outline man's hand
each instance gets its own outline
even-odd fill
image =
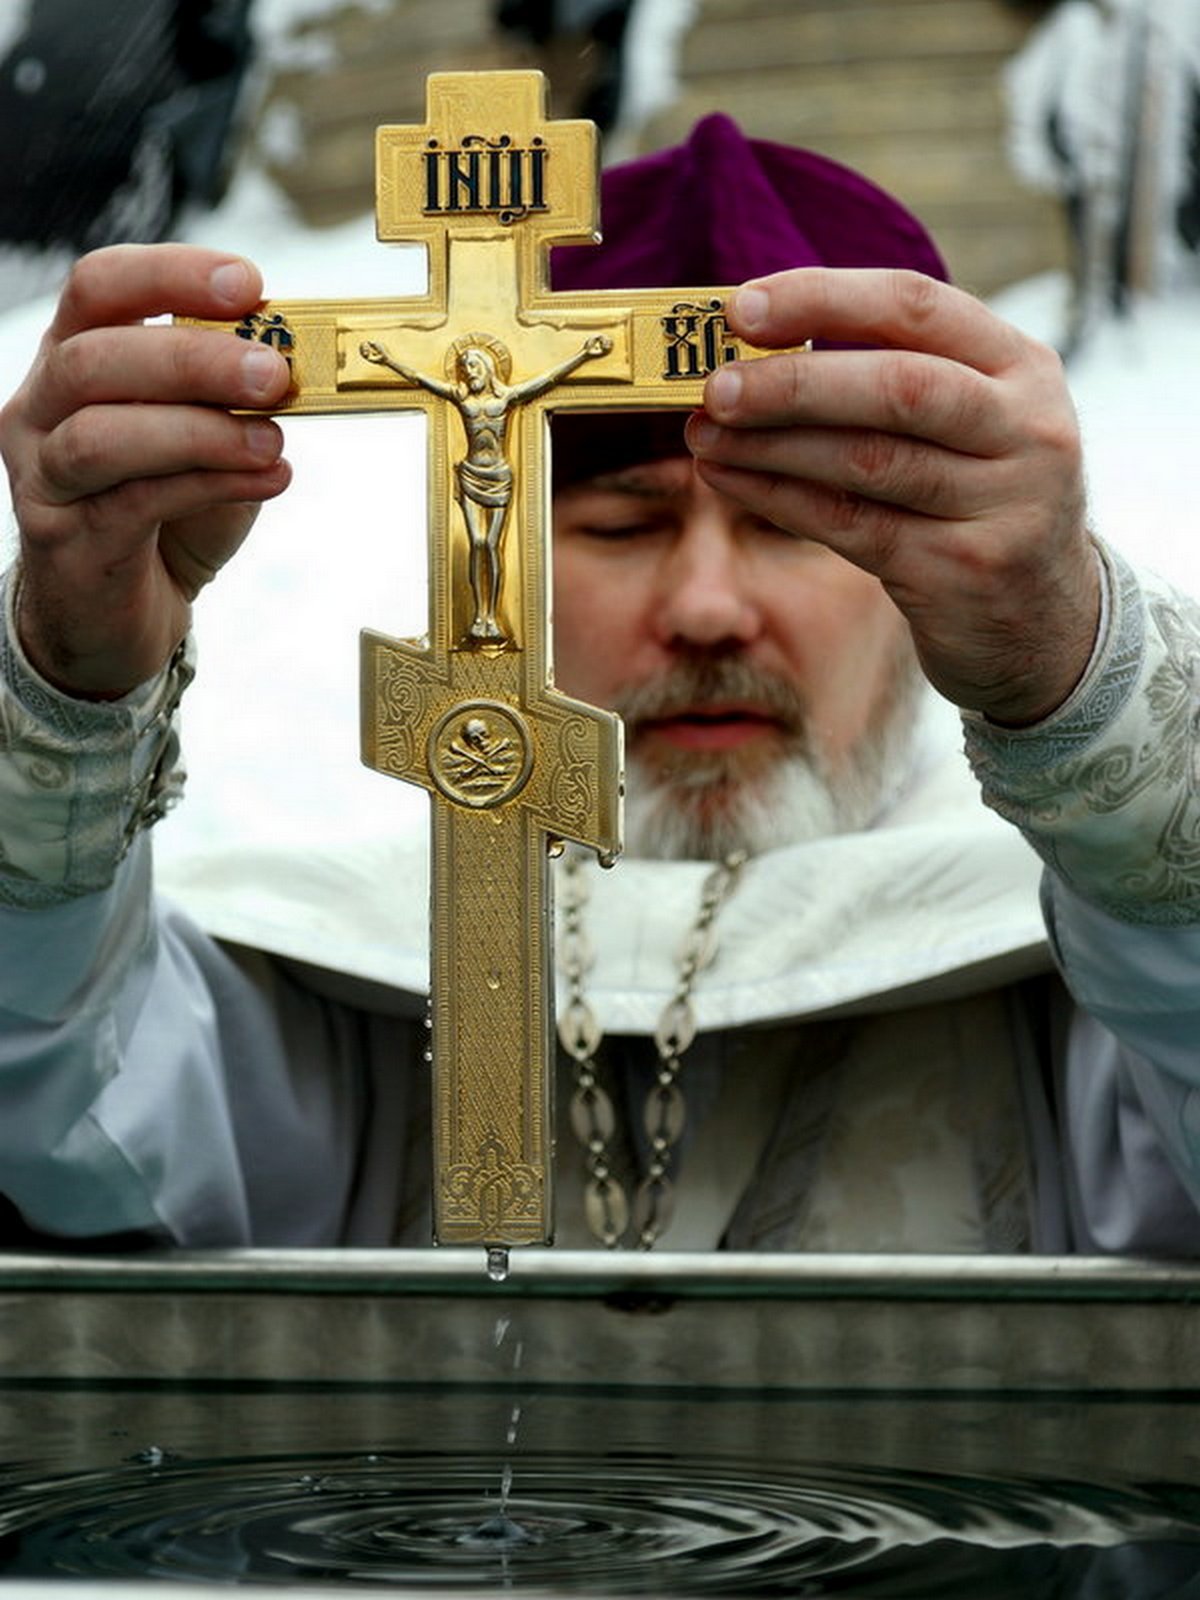
[[[978,300],[943,283],[904,271],[799,269],[744,285],[730,301],[729,326],[759,346],[794,345],[810,338],[871,346],[772,356],[723,368],[707,381],[704,412],[689,419],[688,438],[705,480],[790,532],[822,542],[879,579],[909,622],[926,675],[953,702],[1011,724],[1031,723],[1057,709],[1081,677],[1093,648],[1100,606],[1099,575],[1086,530],[1081,450],[1074,412],[1057,355],[993,316]]]
[[[282,492],[289,480],[280,431],[270,419],[232,416],[232,407],[269,408],[283,397],[290,381],[287,363],[268,347],[213,330],[143,324],[143,319],[167,312],[214,319],[237,319],[260,303],[262,286],[258,270],[242,259],[186,245],[112,246],[77,262],[29,375],[0,414],[0,450],[9,474],[23,552],[18,623],[21,641],[33,665],[55,686],[82,697],[111,698],[127,692],[163,667],[187,629],[192,599],[241,545],[262,502]]]

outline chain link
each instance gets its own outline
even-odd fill
[[[715,918],[737,883],[746,860],[745,852],[732,852],[708,874],[703,884],[697,916],[680,949],[677,984],[658,1022],[654,1037],[660,1065],[643,1107],[643,1124],[649,1147],[649,1159],[630,1208],[623,1186],[611,1169],[611,1146],[618,1122],[612,1099],[597,1077],[596,1054],[604,1035],[586,995],[585,980],[595,960],[583,928],[583,913],[591,892],[580,854],[569,850],[563,859],[558,904],[560,929],[558,961],[566,980],[566,1000],[557,1022],[560,1043],[575,1063],[575,1087],[569,1112],[572,1129],[583,1150],[586,1169],[585,1214],[594,1237],[607,1248],[617,1248],[631,1227],[635,1247],[650,1250],[669,1225],[676,1201],[670,1173],[674,1151],[686,1124],[686,1102],[678,1082],[683,1057],[695,1037],[697,1023],[691,999],[696,978],[716,957]]]

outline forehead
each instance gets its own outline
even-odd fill
[[[689,455],[674,455],[670,457],[617,466],[610,470],[600,470],[589,476],[580,478],[559,492],[568,498],[577,494],[608,494],[643,499],[667,499],[689,494],[694,484],[694,463]]]

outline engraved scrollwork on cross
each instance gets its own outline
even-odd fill
[[[429,698],[428,685],[413,662],[401,656],[379,657],[376,667],[376,696],[384,715],[380,740],[380,757],[390,771],[404,772],[411,768],[415,757],[414,744],[415,730],[425,714]]]
[[[591,741],[589,727],[580,718],[567,716],[558,726],[558,749],[553,768],[550,796],[553,810],[563,821],[564,826],[570,827],[587,814],[594,780],[592,764],[589,760]]]
[[[492,1131],[476,1150],[474,1162],[454,1164],[445,1172],[442,1192],[450,1215],[481,1219],[487,1228],[497,1230],[537,1213],[541,1198],[541,1175],[537,1168],[516,1160],[498,1135]]]

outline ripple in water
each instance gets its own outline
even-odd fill
[[[145,1452],[114,1471],[0,1482],[0,1576],[367,1582],[414,1587],[530,1587],[568,1592],[921,1597],[1007,1597],[1169,1594],[1174,1573],[1186,1580],[1200,1571],[1200,1492],[1176,1485],[1142,1489],[810,1467],[784,1474],[750,1463],[613,1455],[599,1471],[594,1457],[540,1454],[521,1459],[503,1511],[496,1497],[497,1463],[436,1455],[272,1458],[195,1462]]]

